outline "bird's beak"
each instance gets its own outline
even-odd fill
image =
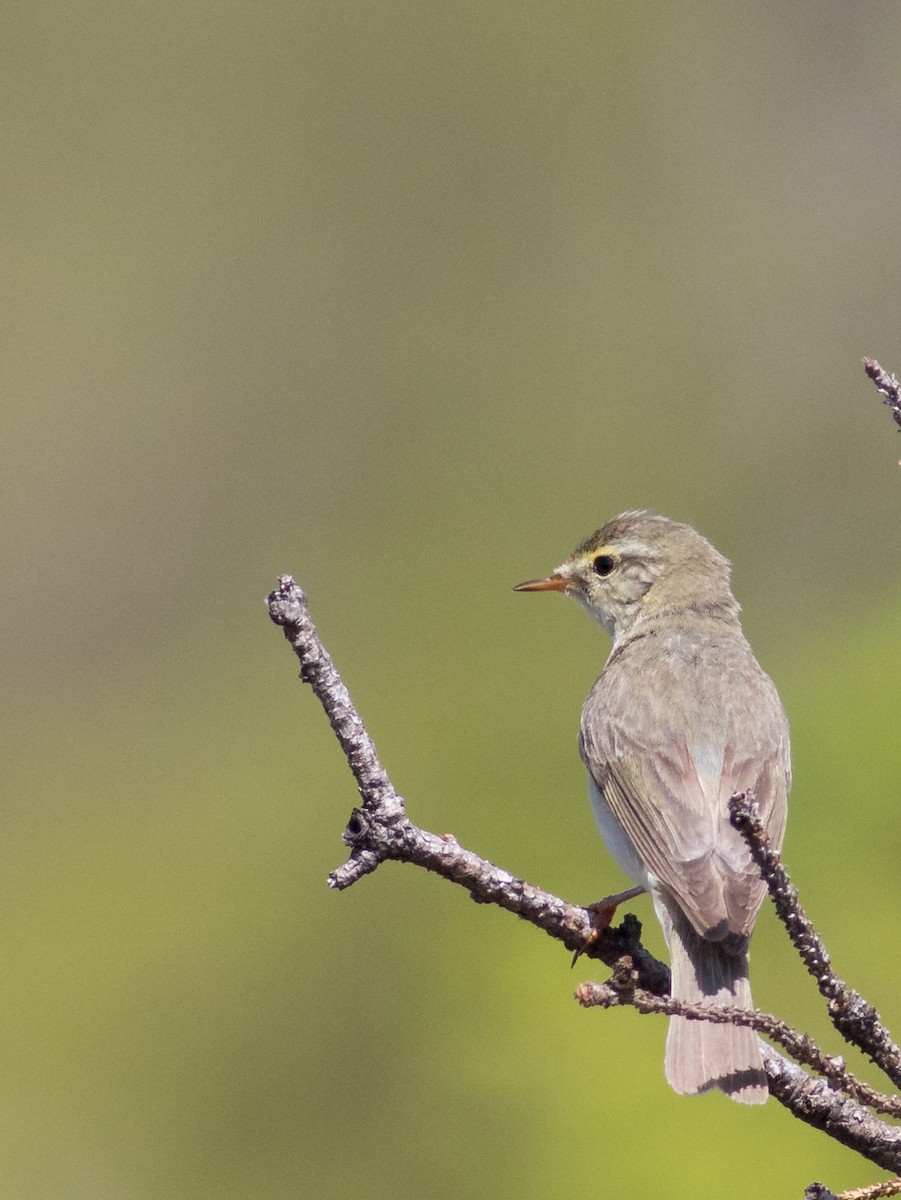
[[[546,578],[542,579],[526,581],[515,586],[513,591],[524,592],[553,591],[562,592],[566,590],[568,580],[557,571]]]

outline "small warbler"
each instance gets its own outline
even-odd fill
[[[729,820],[728,801],[735,792],[753,792],[772,845],[782,847],[791,777],[788,723],[774,685],[760,667],[743,634],[730,583],[730,562],[691,526],[642,510],[619,514],[586,539],[550,577],[518,584],[516,591],[558,591],[572,596],[612,637],[611,653],[584,706],[579,743],[595,817],[610,853],[627,875],[650,894],[671,955],[672,995],[680,1001],[707,1006],[752,1007],[748,970],[748,943],[766,889],[742,839]],[[665,1058],[665,1076],[677,1093],[694,1094],[716,1087],[743,1104],[763,1103],[768,1093],[757,1034],[749,1028],[674,1017],[670,1019]]]

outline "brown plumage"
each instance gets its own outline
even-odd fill
[[[729,823],[727,805],[734,792],[753,790],[772,843],[779,848],[784,832],[790,776],[788,725],[774,686],[758,664],[741,630],[738,606],[730,590],[730,563],[693,528],[643,510],[619,515],[589,537],[551,577],[518,586],[520,590],[558,590],[571,595],[612,634],[612,651],[584,706],[580,739],[595,815],[610,852],[626,873],[650,893],[670,951],[673,996],[692,1003],[752,1007],[748,974],[748,941],[766,890],[742,840]],[[747,1028],[672,1018],[667,1041],[665,1076],[678,1093],[697,1093],[716,1086],[741,1103],[762,1103],[768,1095],[757,1035]]]

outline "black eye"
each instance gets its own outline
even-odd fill
[[[601,577],[605,577],[610,575],[616,566],[616,560],[612,555],[597,555],[593,562],[594,571]]]

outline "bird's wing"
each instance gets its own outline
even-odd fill
[[[742,840],[728,822],[727,807],[729,796],[751,785],[759,799],[769,794],[772,808],[773,790],[770,769],[754,770],[749,762],[736,776],[725,770],[712,797],[698,776],[688,750],[683,746],[678,757],[657,755],[642,761],[628,755],[610,763],[601,791],[646,866],[674,896],[699,933],[715,937],[748,933],[766,890]]]
[[[699,933],[715,939],[749,934],[766,889],[742,839],[728,821],[728,799],[737,791],[753,790],[761,810],[762,821],[775,845],[780,845],[784,829],[788,780],[788,732],[781,727],[762,730],[759,739],[743,738],[744,746],[726,742],[722,749],[701,744],[692,747],[669,731],[646,724],[644,737],[606,719],[603,709],[587,712],[580,742],[582,756],[593,778],[644,865],[677,901]]]

